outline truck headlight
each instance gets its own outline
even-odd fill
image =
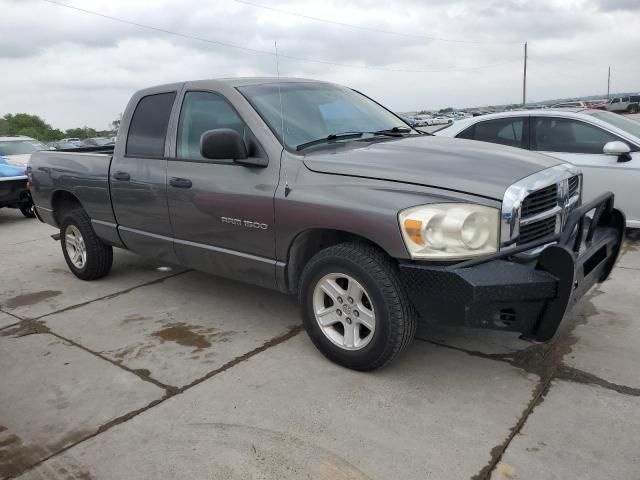
[[[498,252],[499,224],[499,209],[479,205],[459,203],[447,203],[413,207],[399,212],[399,218],[400,226],[405,243],[412,258],[417,259],[442,260],[450,260],[463,259]]]

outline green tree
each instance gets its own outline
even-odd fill
[[[85,126],[81,128],[74,128],[65,130],[65,137],[70,137],[84,139],[97,136],[97,133],[95,129]]]
[[[38,116],[24,113],[6,114],[0,120],[0,135],[23,135],[35,138],[42,141],[52,141],[61,139],[63,135],[61,131],[53,128]]]

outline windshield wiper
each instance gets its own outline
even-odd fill
[[[342,133],[331,134],[326,137],[314,140],[300,144],[296,146],[296,150],[299,151],[309,147],[324,143],[328,143],[334,140],[356,138],[362,137],[364,133],[369,133],[367,132],[344,132]]]
[[[309,147],[324,143],[329,143],[334,140],[350,139],[355,138],[359,138],[366,134],[370,134],[376,136],[384,136],[401,137],[404,133],[409,133],[411,129],[403,127],[396,127],[389,129],[374,131],[344,132],[330,135],[326,137],[310,141],[296,146],[296,150],[299,151]]]
[[[407,127],[400,127],[396,126],[390,129],[380,130],[379,130],[375,132],[371,132],[378,135],[386,135],[401,136],[397,134],[411,133],[411,129]]]

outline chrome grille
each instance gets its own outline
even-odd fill
[[[506,250],[543,239],[561,231],[571,211],[580,204],[582,183],[582,177],[579,170],[571,164],[561,164],[540,171],[522,179],[512,185],[506,190],[503,198],[501,214],[501,250]],[[540,252],[539,247],[531,251]]]
[[[521,244],[525,244],[555,233],[556,225],[556,216],[554,216],[532,223],[520,226],[520,235],[518,243]]]
[[[579,176],[574,176],[569,179],[568,183],[569,193],[569,197],[573,197],[577,192],[579,187]]]
[[[532,193],[524,199],[521,209],[521,217],[523,218],[543,212],[552,208],[557,205],[558,186],[555,184]]]
[[[575,175],[567,179],[532,192],[523,200],[520,217],[519,238],[517,244],[524,244],[544,238],[558,232],[566,217],[576,203],[579,192],[579,176]]]

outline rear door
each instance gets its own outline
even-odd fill
[[[616,196],[616,204],[624,210],[627,216],[627,220],[640,222],[640,204],[637,200],[637,190],[640,183],[640,153],[635,145],[597,126],[575,119],[555,117],[536,117],[532,123],[531,149],[550,155],[578,166],[583,172],[584,177],[583,194],[583,201],[587,201],[606,191],[613,191]],[[610,141],[621,141],[629,145],[633,150],[630,161],[620,162],[617,156],[603,154],[603,146]]]
[[[110,179],[112,203],[121,239],[128,248],[135,252],[169,261],[176,261],[171,238],[171,230],[167,202],[167,189],[166,180],[167,162],[165,154],[166,136],[170,117],[177,94],[177,90],[156,92],[132,99],[132,105],[128,108],[135,108],[131,117],[125,119],[121,128],[125,128],[127,133],[125,138],[119,137],[113,161],[110,170]]]
[[[180,113],[177,119],[174,157],[168,160],[168,202],[176,252],[182,264],[223,276],[268,287],[275,287],[275,247],[274,194],[278,183],[280,158],[271,158],[266,167],[240,165],[230,160],[211,160],[203,158],[200,152],[200,137],[208,130],[223,128],[235,129],[244,139],[250,156],[267,158],[267,153],[231,103],[220,92],[209,90],[186,90],[182,96]]]
[[[525,149],[529,147],[529,118],[525,116],[519,116],[488,120],[478,122],[459,133],[456,138],[470,139],[487,142],[500,144]]]

